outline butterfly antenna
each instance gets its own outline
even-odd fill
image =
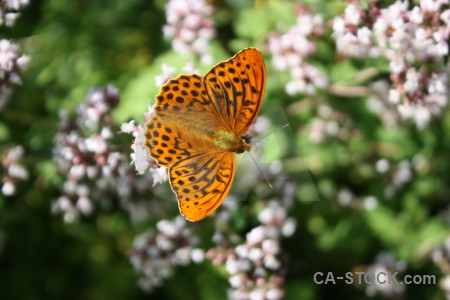
[[[251,155],[250,156],[255,164],[261,175],[273,191],[273,187],[272,185],[264,174],[260,167],[251,153],[252,152],[247,152]]]
[[[260,140],[278,131],[290,126],[290,124],[288,123],[281,127],[272,131],[269,133],[255,140],[255,142]]]

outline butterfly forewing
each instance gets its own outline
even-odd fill
[[[224,126],[227,122],[218,117],[219,113],[217,108],[204,88],[203,77],[196,74],[192,74],[188,75],[181,75],[174,79],[169,80],[166,84],[161,87],[160,92],[156,98],[156,105],[155,110],[159,110],[159,114],[165,117],[164,115],[164,111],[176,119],[179,115],[184,115],[187,117],[196,118],[196,122],[200,122],[206,119],[210,120],[214,120],[214,126]],[[198,114],[202,114],[202,118],[198,118]]]
[[[231,130],[239,136],[246,132],[255,119],[259,112],[264,94],[266,73],[263,57],[259,51],[251,47],[240,52],[228,61],[220,63],[213,68],[205,76],[205,88],[207,92],[213,98],[212,102],[219,112],[223,119],[227,119],[227,123],[231,125]]]

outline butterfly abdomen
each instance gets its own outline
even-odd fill
[[[234,133],[221,130],[219,130],[214,134],[213,139],[213,141],[215,145],[229,152],[232,152],[241,153],[245,151],[249,151],[251,146],[246,143],[242,138],[238,136]]]

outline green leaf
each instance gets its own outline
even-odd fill
[[[353,79],[358,72],[359,71],[348,58],[344,60],[336,63],[332,66],[330,76],[332,80],[334,83],[343,81]]]
[[[234,27],[237,34],[242,37],[248,38],[253,41],[263,40],[270,30],[271,29],[268,12],[263,8],[253,8],[251,9],[245,9],[240,12],[236,21]]]
[[[398,218],[393,212],[386,208],[380,205],[376,208],[368,211],[364,211],[364,216],[368,225],[374,232],[387,246],[391,246],[395,244],[401,243],[402,240],[405,234],[405,230],[403,220]]]
[[[399,249],[398,254],[400,258],[407,259],[416,262],[427,258],[430,254],[430,252],[441,244],[449,234],[448,226],[439,220],[435,219],[431,219],[418,228],[415,229],[411,228],[411,231],[399,245]]]

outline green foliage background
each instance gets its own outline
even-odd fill
[[[161,63],[181,67],[194,57],[176,55],[162,35],[161,28],[165,21],[164,0],[148,1],[136,0],[84,1],[34,0],[24,11],[13,28],[2,29],[2,36],[21,42],[23,52],[31,56],[31,64],[28,71],[22,74],[23,85],[16,88],[12,98],[0,117],[0,145],[24,145],[26,153],[25,161],[32,176],[18,187],[19,193],[12,197],[0,197],[0,230],[3,234],[4,243],[0,259],[0,299],[225,299],[228,285],[224,270],[216,269],[207,261],[202,264],[179,269],[173,278],[151,295],[144,294],[136,285],[137,277],[128,261],[127,253],[136,234],[146,229],[147,224],[131,225],[125,213],[119,210],[93,216],[74,224],[64,224],[60,217],[52,215],[50,211],[51,202],[59,196],[59,188],[63,181],[51,159],[59,108],[74,109],[84,98],[89,88],[114,83],[121,92],[121,103],[114,113],[118,124],[132,119],[141,120],[147,103],[158,91],[153,78],[161,72]],[[385,128],[377,116],[366,110],[365,97],[347,98],[322,93],[315,98],[290,97],[283,91],[288,74],[273,71],[270,58],[265,62],[269,70],[265,105],[279,105],[287,107],[299,101],[305,104],[303,110],[295,110],[290,115],[304,159],[308,162],[321,201],[299,201],[292,213],[299,223],[296,234],[284,242],[291,259],[286,285],[286,299],[329,299],[338,296],[348,299],[367,299],[363,289],[342,284],[322,286],[313,284],[313,274],[318,271],[342,274],[360,266],[372,263],[377,253],[385,250],[408,262],[407,274],[441,274],[430,258],[430,251],[442,243],[449,231],[444,212],[448,214],[450,177],[448,153],[450,146],[450,115],[448,111],[421,132],[408,122],[395,131]],[[275,29],[286,30],[296,21],[288,1],[219,0],[213,2],[218,8],[213,17],[219,33],[211,45],[215,61],[223,60],[240,49],[251,46],[263,49],[269,32]],[[355,61],[336,56],[332,39],[326,33],[314,58],[316,64],[329,76],[333,84],[367,85],[355,79],[358,72],[369,67],[375,67],[379,78],[387,77],[387,62],[378,60]],[[314,101],[326,101],[333,109],[341,111],[355,123],[360,133],[346,142],[331,140],[315,145],[310,143],[302,130],[315,116]],[[420,153],[426,158],[427,167],[397,193],[393,200],[386,200],[382,193],[387,184],[373,168],[377,158],[384,157],[396,163]],[[376,195],[379,200],[377,208],[370,210],[341,207],[334,198],[327,198],[328,189],[347,185],[359,195]],[[437,285],[408,286],[405,299],[445,299]],[[313,1],[312,7],[328,20],[342,12],[345,2]],[[299,187],[298,200],[303,196]],[[202,66],[203,72],[211,66]]]

